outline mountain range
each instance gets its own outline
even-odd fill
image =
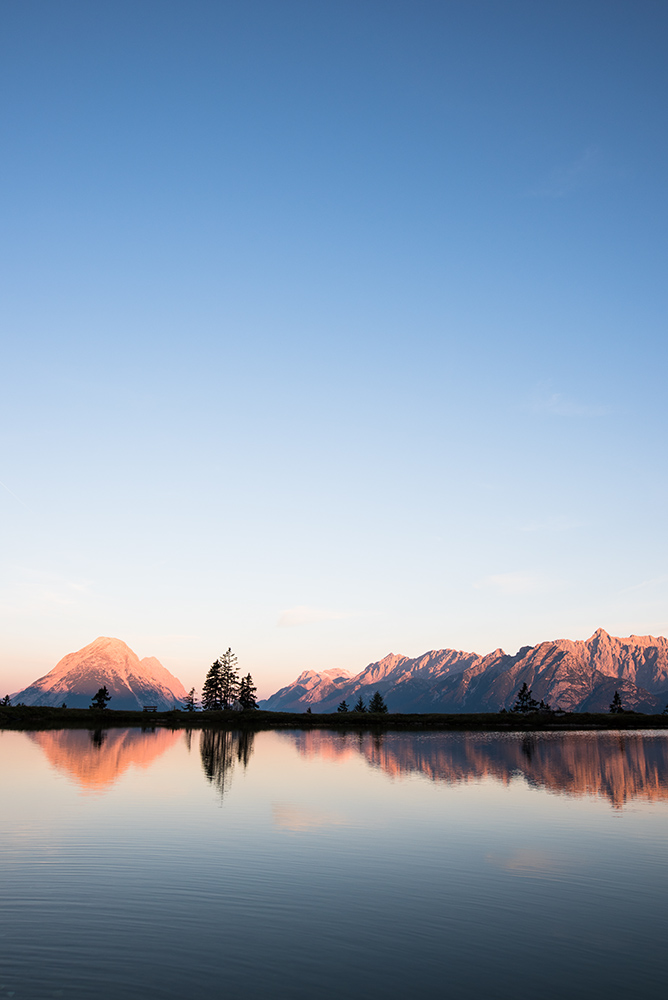
[[[106,686],[111,696],[109,709],[136,710],[146,705],[154,705],[160,710],[170,710],[187,696],[183,684],[154,657],[139,658],[124,642],[115,638],[99,637],[79,651],[68,654],[48,673],[12,696],[12,704],[60,706],[64,703],[71,708],[89,707],[92,698],[101,686]]]
[[[367,700],[377,690],[383,695],[390,712],[423,713],[461,713],[494,712],[512,708],[521,685],[526,681],[535,698],[565,711],[607,712],[615,690],[619,691],[624,708],[650,713],[661,712],[668,701],[668,641],[665,637],[635,636],[616,638],[599,628],[588,640],[559,639],[521,648],[514,656],[499,649],[484,656],[450,649],[432,650],[416,658],[390,654],[353,675],[344,670],[304,671],[295,681],[259,703],[260,708],[277,711],[333,712],[344,699],[351,708],[360,695]]]

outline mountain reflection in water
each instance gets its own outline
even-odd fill
[[[161,729],[146,731],[139,729],[101,729],[83,730],[78,729],[29,732],[25,734],[41,748],[51,765],[71,778],[86,792],[106,791],[130,767],[147,768],[182,736],[179,732]]]
[[[334,761],[361,756],[367,764],[394,778],[416,775],[447,784],[472,783],[488,778],[506,784],[521,776],[531,785],[558,794],[606,798],[616,809],[633,799],[668,801],[668,736],[655,732],[507,733],[452,733],[344,732],[313,730],[280,732],[279,738],[292,742],[300,754]],[[189,751],[193,740],[198,740],[202,771],[223,798],[231,785],[236,767],[247,768],[253,753],[255,734],[252,730],[156,730],[112,729],[31,732],[26,735],[42,749],[51,765],[72,778],[85,792],[104,792],[131,767],[147,768],[178,741],[184,738]]]
[[[507,785],[514,777],[521,776],[530,784],[561,795],[605,797],[617,809],[633,798],[654,801],[668,800],[668,737],[653,732],[545,733],[506,734],[468,733],[446,734],[370,733],[338,733],[311,731],[285,736],[296,740],[300,753],[334,759],[359,754],[371,765],[394,777],[419,774],[433,781],[451,784],[475,782],[489,777]]]
[[[0,995],[35,1000],[61,995],[71,1000],[161,1000],[224,996],[249,1000],[336,1000],[343,991],[350,1000],[405,1000],[415,995],[522,1000],[531,992],[546,1000],[661,1000],[666,992],[665,910],[668,893],[668,733],[485,733],[307,730],[244,731],[236,719],[233,729],[109,729],[0,733]]]
[[[190,751],[194,735],[192,730],[98,728],[94,730],[57,730],[26,733],[30,739],[40,747],[51,765],[71,778],[86,792],[98,792],[107,790],[131,767],[148,768],[167,750],[182,738]],[[250,731],[202,730],[197,732],[202,765],[205,776],[223,796],[230,786],[236,764],[247,766],[253,751],[254,732]]]

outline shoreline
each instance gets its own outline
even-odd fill
[[[668,715],[651,715],[629,712],[619,714],[601,713],[500,713],[405,714],[399,713],[378,714],[366,713],[293,713],[258,710],[245,712],[232,711],[192,712],[177,710],[158,712],[76,709],[67,709],[43,706],[0,706],[0,730],[87,729],[138,727],[144,729],[247,729],[260,730],[283,729],[326,729],[344,731],[372,730],[376,731],[509,732],[537,731],[552,732],[585,731],[668,730]]]

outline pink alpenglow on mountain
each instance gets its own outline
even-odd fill
[[[110,709],[137,710],[146,705],[155,705],[160,710],[168,710],[180,705],[187,695],[182,683],[153,657],[141,659],[122,641],[115,638],[99,637],[81,650],[68,654],[48,673],[11,697],[13,704],[60,706],[64,703],[71,708],[88,707],[92,698],[101,686],[106,686],[111,696]]]
[[[515,656],[498,649],[484,656],[450,649],[430,651],[415,659],[391,654],[351,677],[346,671],[304,672],[292,683],[260,703],[260,708],[278,711],[302,712],[309,708],[316,712],[333,712],[344,698],[350,709],[359,696],[368,700],[376,690],[380,691],[390,712],[437,713],[495,712],[512,708],[521,685],[526,682],[536,698],[566,711],[606,712],[617,689],[625,708],[650,713],[661,712],[668,701],[668,640],[663,637],[644,636],[614,637],[599,628],[588,640],[559,639],[523,647]]]

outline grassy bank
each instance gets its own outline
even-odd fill
[[[546,714],[542,713],[416,714],[391,713],[383,715],[364,713],[293,713],[258,711],[243,712],[227,711],[191,713],[177,710],[152,713],[137,711],[98,711],[37,706],[0,706],[0,729],[36,729],[138,727],[151,729],[157,726],[174,729],[211,728],[251,728],[255,730],[288,728],[354,730],[367,729],[427,731],[550,731],[599,730],[668,729],[668,715],[649,715],[627,712],[621,714],[597,713]]]

